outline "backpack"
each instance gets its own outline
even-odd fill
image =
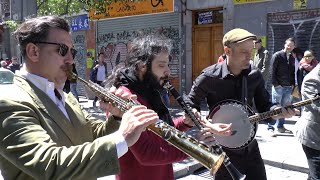
[[[96,83],[97,81],[97,76],[98,68],[93,68],[90,73],[90,77],[89,77],[92,82]]]

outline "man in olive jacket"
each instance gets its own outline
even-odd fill
[[[127,112],[123,114],[121,124],[112,121],[112,117],[107,121],[97,120],[81,110],[80,105],[71,93],[67,94],[62,91],[63,85],[67,78],[66,71],[67,67],[74,63],[74,59],[76,52],[73,46],[69,25],[65,20],[58,17],[47,16],[28,20],[21,25],[14,34],[20,45],[21,53],[25,60],[24,66],[14,78],[14,84],[6,86],[0,88],[0,167],[2,176],[7,180],[52,179],[78,179],[87,180],[118,173],[119,169],[118,158],[125,154],[128,150],[138,139],[144,129],[159,118],[154,111],[148,109],[144,106],[134,106]],[[124,93],[118,96],[125,97]],[[110,110],[116,112],[116,108]]]

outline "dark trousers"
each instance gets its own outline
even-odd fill
[[[96,95],[95,98],[93,102],[93,103],[95,107],[95,104],[98,99],[98,97]],[[95,83],[101,86],[102,85],[102,81],[98,81]]]
[[[224,149],[224,150],[232,163],[241,173],[246,175],[246,180],[267,180],[265,168],[264,163],[261,156],[257,141],[253,140],[249,146],[245,148],[237,150],[232,150]],[[227,169],[222,165],[217,172],[215,178],[215,180],[232,180],[232,178],[229,173]]]
[[[304,145],[302,145],[302,147],[306,155],[309,168],[309,171],[308,180],[320,180],[320,151],[309,147]]]

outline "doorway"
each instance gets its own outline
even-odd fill
[[[205,10],[193,12],[193,23],[192,55],[193,53],[192,62],[192,81],[200,74],[203,69],[217,62],[218,57],[223,53],[222,39],[223,37],[223,25],[222,21],[223,17],[222,10],[218,9],[212,10]],[[211,11],[213,13],[207,13]]]

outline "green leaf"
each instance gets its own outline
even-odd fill
[[[7,20],[9,21],[5,21],[6,28],[7,26],[10,30],[15,31],[17,28],[19,24],[15,21],[11,20]]]
[[[71,15],[77,13],[78,13],[83,10],[87,12],[91,9],[102,10],[104,10],[106,5],[108,5],[114,1],[115,0],[37,0],[37,8],[38,12],[37,12],[39,16],[50,15],[62,16],[63,15]]]

